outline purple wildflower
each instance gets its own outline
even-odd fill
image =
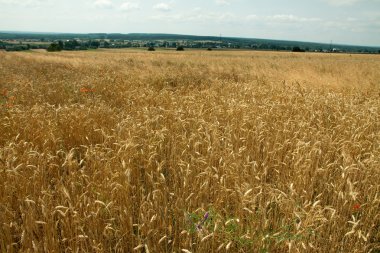
[[[200,230],[201,230],[203,225],[208,218],[209,217],[209,213],[207,212],[206,212],[202,221],[197,225],[197,229]]]

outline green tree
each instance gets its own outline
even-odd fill
[[[58,42],[59,47],[62,51],[64,47],[64,45],[63,41],[59,40],[61,41],[58,41]]]
[[[55,43],[51,43],[47,49],[48,52],[55,52],[60,51],[62,50],[59,45],[60,44]]]
[[[0,42],[0,49],[5,49],[5,43],[1,41]]]
[[[67,50],[75,50],[76,47],[81,45],[79,43],[79,42],[75,40],[71,40],[64,43],[64,49]]]
[[[294,48],[293,46],[292,52],[304,52],[306,51],[297,46],[295,46]]]
[[[99,48],[100,44],[100,42],[96,41],[90,41],[90,48],[95,48],[93,49],[98,48]]]

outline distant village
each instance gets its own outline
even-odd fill
[[[204,48],[210,50],[217,49],[221,50],[234,49],[255,50],[278,51],[309,52],[326,52],[343,53],[347,52],[366,53],[380,53],[380,50],[374,48],[373,50],[366,48],[351,50],[346,49],[348,48],[341,48],[330,45],[319,46],[315,43],[308,43],[300,46],[295,42],[284,45],[275,41],[258,42],[248,41],[230,41],[221,39],[219,40],[138,40],[112,39],[85,39],[81,38],[63,39],[50,39],[43,38],[39,39],[4,39],[0,40],[0,50],[11,51],[21,51],[33,49],[45,49],[48,51],[75,50],[91,50],[101,48],[144,48],[151,49],[162,48],[175,49],[180,47],[184,49],[189,48],[200,49]]]

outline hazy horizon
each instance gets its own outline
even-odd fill
[[[295,0],[285,3],[272,0],[267,1],[229,0],[190,1],[169,0],[165,1],[149,0],[144,1],[140,0],[87,0],[77,3],[72,0],[61,2],[54,0],[28,0],[21,2],[10,0],[0,0],[2,7],[0,11],[0,31],[56,33],[148,33],[176,34],[205,36],[213,36],[254,38],[311,42],[340,44],[345,45],[380,46],[380,0],[312,0],[307,2],[299,0]]]

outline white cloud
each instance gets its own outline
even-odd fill
[[[225,6],[226,5],[230,5],[231,4],[229,0],[215,0],[215,3],[218,5]]]
[[[166,3],[159,3],[157,4],[153,7],[153,8],[157,10],[164,11],[171,11],[172,9],[170,5]]]
[[[265,19],[269,21],[280,22],[312,22],[319,21],[322,19],[316,18],[309,18],[301,17],[293,15],[284,14],[280,14],[278,15],[266,16]]]
[[[98,8],[112,8],[113,6],[113,4],[111,0],[97,0],[94,2],[94,6]]]
[[[138,2],[124,2],[120,7],[121,10],[128,11],[133,10],[140,9],[140,6]]]
[[[186,23],[191,22],[192,24],[197,23],[199,24],[212,23],[224,24],[233,22],[237,22],[239,21],[239,17],[238,17],[234,14],[230,13],[212,12],[201,12],[193,10],[187,13],[166,14],[158,15],[150,17],[151,19],[156,20],[160,20],[168,22],[176,21]]]
[[[364,0],[323,0],[326,2],[331,5],[336,6],[346,6],[353,5],[359,2],[363,1]]]
[[[11,0],[0,0],[0,4],[10,5],[14,5],[26,7],[38,7],[42,5],[43,3],[43,1],[39,0],[27,0],[23,1]],[[50,1],[46,1],[44,2],[48,2]]]
[[[258,20],[260,18],[256,15],[253,14],[251,15],[246,16],[246,20],[250,21],[254,20]]]
[[[161,15],[156,15],[149,17],[150,19],[160,21],[167,21],[165,22],[171,21],[169,22],[176,21],[187,21],[185,15],[181,14],[159,14]]]
[[[197,21],[198,20],[207,22],[209,21],[213,21],[221,23],[227,23],[235,21],[238,19],[236,15],[232,13],[228,13],[212,12],[208,12],[206,13],[200,13],[196,15],[192,16],[189,17],[189,20]]]
[[[376,20],[377,19],[361,19],[349,17],[344,20],[334,19],[336,20],[325,20],[327,21],[321,23],[322,27],[327,30],[335,31],[340,30],[340,31],[357,32],[376,33],[380,28],[380,19]]]
[[[358,19],[353,17],[349,17],[345,19],[349,22],[356,22],[360,20]]]
[[[348,6],[352,6],[359,3],[363,3],[367,4],[374,3],[380,3],[380,0],[321,0],[332,6],[341,7]]]
[[[206,12],[199,9],[194,9],[194,10],[184,13],[163,14],[150,17],[150,18],[155,20],[174,21],[187,22],[206,23],[241,24],[247,24],[253,21],[260,23],[265,23],[274,25],[281,24],[293,24],[297,23],[301,24],[307,22],[320,22],[324,20],[314,17],[306,17],[298,16],[290,14],[281,14],[265,16],[262,16],[254,14],[243,16],[236,15],[235,13],[225,12]]]

